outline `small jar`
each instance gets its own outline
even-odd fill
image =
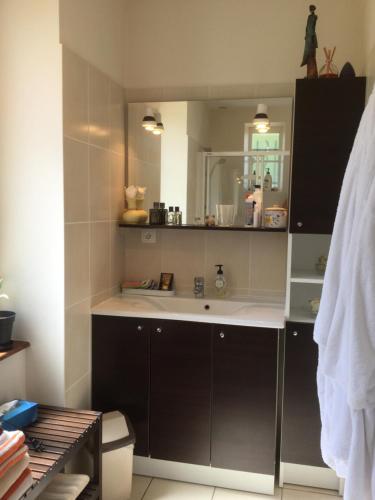
[[[269,228],[287,228],[287,211],[285,208],[277,206],[276,204],[271,207],[265,209],[264,214],[264,227]]]

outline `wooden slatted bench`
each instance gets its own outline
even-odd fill
[[[27,438],[35,438],[41,441],[44,451],[29,450],[30,460],[30,467],[34,483],[23,498],[30,500],[38,497],[57,474],[62,471],[64,467],[79,450],[92,438],[94,466],[93,476],[89,484],[79,497],[80,500],[90,500],[101,499],[101,466],[102,420],[101,413],[90,411],[68,409],[49,406],[38,406],[38,418],[36,422],[24,430]]]

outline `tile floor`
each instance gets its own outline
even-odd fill
[[[341,498],[334,491],[299,487],[300,486],[288,485],[282,489],[277,489],[274,496],[262,495],[200,485],[147,477],[134,475],[133,478],[133,490],[131,500],[273,500],[333,500]]]

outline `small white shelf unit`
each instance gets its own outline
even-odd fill
[[[320,298],[321,296],[324,279],[324,275],[320,274],[315,270],[315,266],[320,256],[328,256],[331,238],[331,235],[293,234],[289,234],[286,303],[286,316],[289,321],[314,324],[316,317],[311,311],[309,300]]]

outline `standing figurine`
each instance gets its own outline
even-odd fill
[[[316,49],[318,46],[316,31],[316,25],[318,17],[315,13],[316,7],[315,5],[310,5],[309,10],[310,10],[310,14],[308,18],[306,29],[305,44],[305,48],[302,62],[301,67],[307,65],[307,79],[314,79],[318,78],[318,74],[316,58]]]

